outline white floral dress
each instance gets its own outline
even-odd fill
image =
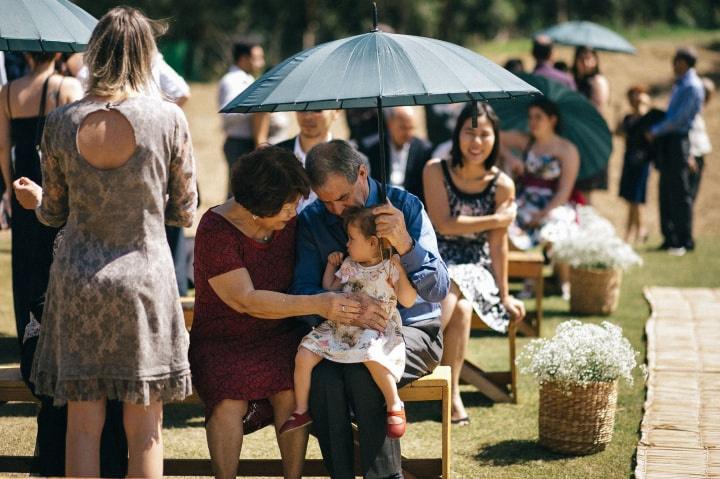
[[[301,346],[329,360],[341,363],[358,363],[370,361],[376,362],[387,368],[398,382],[405,368],[405,347],[401,329],[402,324],[400,315],[397,309],[397,299],[393,285],[397,283],[400,272],[390,260],[386,260],[376,265],[365,267],[347,257],[336,274],[341,280],[344,292],[363,292],[376,299],[382,300],[389,315],[387,326],[384,332],[342,324],[327,320],[316,327],[302,339]]]

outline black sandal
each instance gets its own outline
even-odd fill
[[[451,424],[461,426],[469,425],[470,424],[470,420],[469,416],[466,416],[461,418],[455,419],[451,419]]]

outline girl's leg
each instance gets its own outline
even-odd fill
[[[206,424],[206,435],[214,476],[219,479],[234,479],[237,475],[237,468],[240,455],[243,437],[243,428],[242,419],[246,415],[248,407],[248,401],[227,399],[222,401],[215,406],[209,419]]]
[[[363,363],[368,369],[374,381],[378,386],[381,391],[386,402],[387,411],[399,411],[403,409],[403,404],[399,396],[396,380],[389,370],[377,362],[372,361],[368,361]],[[399,418],[393,417],[392,420],[399,420]]]
[[[302,474],[309,433],[309,428],[305,427],[294,429],[284,434],[280,434],[280,429],[286,420],[294,410],[297,410],[293,391],[289,390],[285,390],[269,398],[274,410],[274,420],[278,444],[282,458],[284,475],[285,478],[300,478]],[[303,348],[300,349],[312,354]]]
[[[648,232],[643,221],[643,205],[639,203],[635,204],[637,211],[636,218],[637,218],[636,222],[637,226],[637,239],[644,244],[647,240]]]
[[[467,413],[460,395],[459,380],[469,338],[472,314],[472,306],[469,301],[461,297],[461,293],[455,283],[451,283],[451,289],[448,295],[441,303],[441,319],[443,326],[443,353],[441,364],[451,366],[452,420],[467,418]]]
[[[100,441],[105,418],[106,399],[94,401],[68,401],[65,466],[65,475],[69,477],[100,477]]]
[[[303,347],[299,347],[295,360],[294,381],[294,386],[295,408],[293,412],[298,414],[302,414],[307,412],[309,408],[309,400],[311,379],[313,368],[324,358]],[[284,422],[286,417],[282,418]]]
[[[162,401],[153,401],[147,406],[127,403],[123,403],[123,416],[128,445],[128,477],[162,478],[163,474],[163,452],[162,431],[163,405]]]

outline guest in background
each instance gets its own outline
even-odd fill
[[[542,76],[551,80],[557,82],[570,89],[575,90],[576,88],[575,82],[571,76],[567,73],[559,70],[554,67],[552,62],[553,52],[553,44],[551,39],[546,35],[538,35],[533,39],[532,54],[536,62],[535,68],[532,73],[536,75]]]
[[[575,83],[578,91],[588,98],[590,101],[603,116],[605,115],[609,101],[609,84],[607,78],[600,72],[599,59],[597,52],[591,48],[582,46],[576,48],[572,69]]]
[[[652,156],[652,152],[650,146],[645,138],[641,120],[649,111],[651,101],[646,89],[638,85],[630,88],[627,92],[627,98],[632,111],[626,115],[616,130],[617,134],[625,137],[625,151],[619,191],[619,195],[628,202],[628,215],[626,225],[625,241],[631,242],[639,240],[643,242],[647,239],[647,232],[642,217],[642,207],[645,203],[647,184]]]
[[[705,157],[712,152],[712,146],[709,137],[707,133],[706,126],[702,113],[698,113],[695,118],[688,134],[690,142],[690,155],[688,160],[688,164],[690,169],[690,190],[694,205],[697,197],[704,167]],[[701,77],[702,82],[705,95],[704,106],[706,106],[713,95],[715,91],[715,84],[709,77]]]
[[[415,108],[407,106],[389,108],[385,110],[387,130],[385,149],[385,177],[390,185],[404,189],[423,200],[422,173],[425,164],[431,157],[432,147],[429,143],[415,136],[417,119]],[[382,175],[380,162],[379,137],[365,148],[359,150],[367,156],[370,163],[372,177],[380,182]]]
[[[324,110],[320,111],[299,111],[295,113],[300,130],[298,135],[277,144],[276,146],[292,151],[303,166],[305,166],[307,153],[314,147],[319,144],[328,142],[332,140],[331,128],[339,114],[339,110]],[[300,199],[298,206],[298,213],[317,198],[317,195],[311,190],[309,195]]]
[[[524,65],[522,59],[518,58],[511,58],[506,61],[504,67],[505,69],[515,74],[520,73],[524,73]]]
[[[693,48],[679,48],[671,62],[676,79],[665,118],[651,127],[646,133],[646,137],[649,142],[656,142],[655,148],[660,152],[659,164],[660,178],[659,192],[661,228],[664,240],[660,248],[668,251],[670,255],[681,256],[695,248],[692,233],[692,205],[693,201],[690,180],[690,142],[688,134],[696,117],[701,112],[705,94],[703,85],[694,68],[697,61],[697,54]]]

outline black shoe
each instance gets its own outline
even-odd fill
[[[669,242],[665,241],[661,244],[661,245],[656,248],[656,251],[665,251],[673,247]]]

